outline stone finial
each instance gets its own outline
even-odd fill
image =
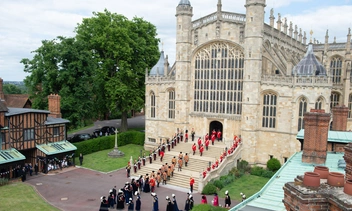
[[[336,36],[334,36],[334,40],[333,43],[336,43]]]
[[[277,27],[277,28],[280,32],[281,30],[281,23],[282,23],[281,19],[281,15],[282,14],[278,13]]]
[[[274,19],[275,19],[274,15],[274,11],[273,7],[270,11],[270,18],[269,16],[270,22],[270,26],[273,27],[274,27]]]

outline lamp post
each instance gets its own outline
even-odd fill
[[[124,155],[124,153],[118,150],[117,139],[117,134],[118,132],[116,128],[115,133],[115,146],[113,150],[114,151],[112,151],[108,153],[109,157],[117,158],[118,157],[123,157]]]

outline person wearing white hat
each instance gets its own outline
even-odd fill
[[[134,211],[134,203],[132,198],[129,198],[128,209],[128,211]]]
[[[190,207],[190,195],[189,195],[186,200],[185,202],[185,206],[184,210],[187,211],[191,210]]]
[[[228,190],[226,190],[225,193],[225,208],[230,208],[231,206],[231,199],[228,193]]]
[[[151,194],[153,198],[153,206],[152,211],[159,211],[158,198],[156,193],[155,192],[151,193]]]
[[[140,211],[141,209],[141,204],[140,195],[138,191],[136,191],[135,194],[137,197],[135,204],[135,209],[136,211]]]
[[[123,190],[119,189],[118,191],[117,198],[117,202],[116,209],[119,210],[123,210],[124,208],[125,201],[124,196]]]
[[[246,197],[243,193],[242,197],[242,201],[243,201],[247,198]]]
[[[192,210],[194,205],[194,200],[192,195],[189,196],[190,200],[190,205],[189,206],[190,210]]]
[[[173,206],[173,204],[172,204],[170,199],[169,196],[166,196],[167,203],[166,210],[167,211],[174,211]]]
[[[173,207],[173,211],[179,211],[179,209],[177,203],[175,194],[172,194],[172,199]]]
[[[108,211],[109,207],[109,205],[107,201],[105,196],[103,196],[99,199],[101,199],[101,202],[99,211]]]

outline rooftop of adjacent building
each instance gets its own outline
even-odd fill
[[[243,202],[231,209],[231,210],[252,211],[261,210],[259,211],[273,210],[278,211],[282,210],[282,211],[286,210],[284,205],[282,201],[284,197],[284,193],[283,186],[288,182],[293,182],[297,175],[304,175],[305,172],[312,172],[316,165],[302,162],[302,151],[296,153],[287,160],[287,161],[281,168],[268,182],[260,191],[249,198]],[[344,168],[339,168],[338,165],[339,160],[343,160],[344,153],[340,153],[328,152],[327,157],[325,164],[319,166],[324,166],[328,167],[330,172],[338,172],[343,173],[345,172]]]

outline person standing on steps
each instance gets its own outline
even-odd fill
[[[196,144],[195,142],[192,146],[193,155],[195,155],[196,149],[197,149]]]
[[[197,141],[198,145],[198,148],[199,150],[202,143],[201,137],[199,137]]]
[[[182,171],[182,168],[183,162],[181,158],[179,158],[178,163],[178,171]]]
[[[211,138],[212,145],[214,145],[214,144],[216,137],[216,133],[214,129],[214,131],[215,133],[212,133]]]
[[[188,130],[186,130],[185,133],[185,142],[188,142]]]
[[[200,155],[201,157],[204,150],[203,143],[200,147],[199,152],[200,150]]]
[[[217,135],[217,139],[218,141],[222,141],[222,134],[220,130],[218,130]]]
[[[191,135],[192,143],[194,141],[195,133],[194,128],[192,128]]]
[[[209,139],[206,139],[205,144],[206,149],[208,152],[208,147],[210,142]]]
[[[185,165],[186,168],[189,161],[189,157],[187,152],[184,157]]]

